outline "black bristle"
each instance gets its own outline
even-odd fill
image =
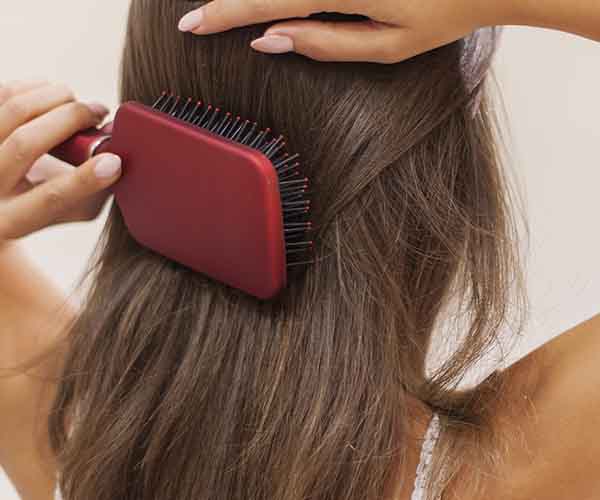
[[[176,116],[176,117],[180,119],[185,120],[188,115],[190,106],[192,99],[188,98],[184,105],[181,108],[178,112]]]
[[[263,151],[265,155],[267,155],[271,153],[275,147],[283,141],[284,137],[285,136],[281,135],[276,139],[273,139],[272,141],[268,143]]]
[[[255,133],[257,128],[258,128],[258,125],[255,121],[252,126],[246,135],[243,139],[239,141],[241,144],[248,145],[249,141],[251,140]]]
[[[205,119],[212,110],[212,106],[208,104],[202,113],[201,111],[191,123],[196,126],[201,127]]]
[[[159,109],[161,108],[164,101],[165,100],[167,99],[168,93],[167,91],[164,91],[161,95],[155,102],[152,107],[155,109]]]
[[[239,128],[235,130],[232,134],[230,138],[231,140],[235,141],[240,137],[242,136],[248,126],[250,122],[249,120],[245,120],[239,127]]]
[[[307,199],[306,197],[307,189],[308,185],[303,185],[301,186],[297,186],[292,189],[289,189],[285,191],[281,191],[281,195],[282,201],[292,201],[300,195],[303,199]]]
[[[261,130],[258,134],[250,144],[248,144],[249,147],[260,150],[261,148],[261,142],[266,132],[267,131]]]
[[[187,116],[183,119],[192,124],[197,117],[198,111],[201,109],[202,105],[202,101],[198,101],[194,106]]]
[[[274,165],[276,169],[280,169],[285,166],[299,158],[301,156],[298,154],[296,154],[292,156],[287,156],[281,161],[278,162]]]
[[[304,248],[309,247],[313,245],[313,241],[303,241],[301,242],[294,242],[289,244],[290,249],[299,248]]]
[[[303,190],[293,191],[289,192],[281,195],[282,201],[285,202],[293,201],[299,199],[300,199],[306,195],[306,189],[301,189]]]
[[[284,147],[285,149],[286,144],[285,142],[281,142],[278,146],[273,145],[272,148],[270,148],[266,154],[266,155],[269,159],[273,159]]]
[[[287,186],[286,182],[293,180],[297,180],[297,178],[302,174],[296,169],[290,172],[289,172],[284,175],[279,176],[280,184],[284,186]]]
[[[300,162],[296,162],[295,164],[289,165],[282,169],[278,171],[278,172],[280,179],[281,179],[287,174],[292,171],[296,171],[296,169],[300,166]]]
[[[161,104],[157,109],[162,112],[168,112],[167,110],[172,104],[174,96],[172,94],[168,94]]]
[[[229,139],[233,139],[233,138],[237,133],[241,126],[242,122],[242,118],[238,115],[235,120],[236,121],[232,121],[231,125],[228,129],[226,133],[226,137]]]
[[[231,113],[226,113],[222,123],[215,133],[216,133],[223,137],[227,137],[227,130],[231,124],[233,120],[231,118]]]
[[[304,183],[305,183],[309,180],[306,178],[303,179],[295,180],[281,182],[280,185],[281,186],[286,186],[284,187],[291,186],[295,186]]]
[[[316,261],[314,260],[307,260],[309,261],[292,262],[288,262],[287,266],[289,267],[298,266],[306,266],[310,265],[315,264]]]
[[[178,106],[181,99],[180,95],[179,97],[178,95],[173,101],[173,102],[170,108],[166,113],[172,115],[172,116],[176,116],[176,111]]]
[[[226,113],[223,117],[218,120],[217,120],[215,124],[210,131],[218,135],[223,135],[221,132],[223,128],[228,121],[230,116],[230,113]]]
[[[285,209],[283,210],[284,214],[290,216],[306,213],[310,210],[307,208],[288,208],[290,209]]]
[[[219,116],[222,109],[218,108],[214,108],[212,112],[212,114],[206,125],[202,126],[209,131]]]
[[[314,249],[314,242],[305,238],[314,227],[309,219],[310,205],[308,186],[309,179],[301,175],[300,154],[290,155],[286,150],[287,145],[283,135],[273,136],[269,128],[261,130],[256,122],[252,122],[230,113],[222,113],[220,108],[198,101],[194,102],[190,97],[184,101],[181,97],[164,91],[151,107],[158,111],[241,144],[260,151],[270,160],[278,176],[283,216],[284,237],[286,246],[287,267],[304,266],[315,262],[305,259]]]
[[[285,208],[292,207],[297,207],[301,205],[302,205],[306,206],[310,204],[309,201],[305,200],[301,200],[303,201],[286,202],[282,204]]]

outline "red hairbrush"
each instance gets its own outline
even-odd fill
[[[308,179],[299,172],[298,155],[288,155],[283,136],[272,137],[270,129],[259,130],[258,125],[202,103],[164,93],[151,108],[132,101],[121,105],[112,124],[107,127],[82,132],[54,150],[53,155],[78,166],[94,154],[109,152],[119,155],[123,161],[123,175],[112,189],[129,231],[140,244],[207,276],[261,299],[273,299],[287,285],[287,267],[312,263],[306,258],[313,245],[306,237],[312,226],[308,218],[311,202],[307,199]]]

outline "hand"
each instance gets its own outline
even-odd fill
[[[318,12],[335,12],[367,16],[370,20],[362,22],[326,22],[314,20],[292,20],[275,24],[266,31],[263,37],[253,42],[252,47],[259,51],[270,53],[296,52],[320,61],[360,61],[384,63],[395,63],[461,38],[481,27],[496,24],[511,17],[510,1],[505,0],[260,0],[237,1],[232,0],[215,0],[188,14],[180,21],[180,30],[197,34],[211,34],[246,25],[292,18],[304,18]]]
[[[120,174],[121,161],[116,155],[100,155],[77,168],[51,157],[46,153],[80,130],[98,125],[108,113],[107,109],[97,104],[86,105],[76,101],[71,91],[62,85],[35,82],[31,83],[16,83],[0,86],[0,244],[8,240],[17,239],[50,225],[65,222],[89,220],[97,217],[108,196],[107,188],[117,180]]]

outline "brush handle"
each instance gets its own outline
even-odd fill
[[[80,132],[52,150],[50,154],[55,157],[75,166],[80,166],[95,155],[104,152],[108,149],[108,145],[112,132],[112,122],[99,129],[93,128]]]

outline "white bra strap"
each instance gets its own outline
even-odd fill
[[[424,437],[420,456],[420,460],[417,471],[414,490],[411,497],[411,500],[424,500],[426,483],[430,474],[432,454],[440,433],[440,423],[438,414],[434,413]]]

